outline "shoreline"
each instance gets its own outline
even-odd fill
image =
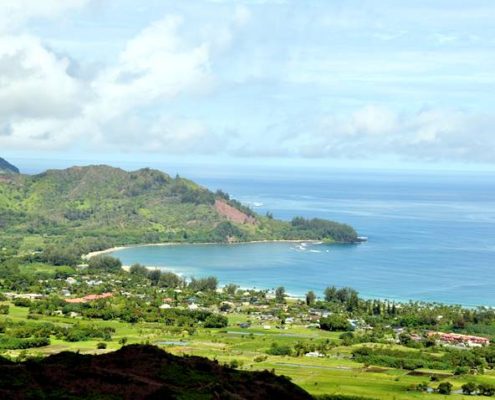
[[[153,243],[138,244],[119,246],[97,251],[94,251],[81,256],[82,260],[88,260],[93,257],[101,255],[110,253],[121,250],[138,247],[180,246],[197,245],[241,245],[245,244],[268,243],[308,243],[315,244],[324,243],[323,241],[311,239],[312,240],[294,239],[281,239],[277,240],[261,240],[241,242],[229,243],[206,242],[194,243],[175,242]],[[340,242],[330,242],[330,244],[337,244]]]

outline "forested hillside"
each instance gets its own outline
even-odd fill
[[[160,171],[145,168],[131,173],[121,169],[103,166],[74,167],[63,170],[50,170],[35,176],[15,174],[5,175],[0,182],[0,227],[2,231],[1,241],[18,237],[42,249],[59,241],[76,246],[79,253],[122,244],[163,242],[233,242],[253,240],[295,239],[313,239],[343,242],[352,242],[356,240],[356,232],[349,226],[329,221],[295,219],[290,223],[259,215],[221,191],[215,193],[179,176],[173,178]]]
[[[17,174],[19,173],[19,169],[13,165],[8,162],[4,159],[0,157],[0,175],[5,174]]]

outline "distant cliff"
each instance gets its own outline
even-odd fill
[[[0,174],[19,174],[19,169],[4,159],[0,157]]]
[[[254,372],[240,371],[226,367],[205,358],[189,356],[180,357],[172,355],[154,346],[131,345],[114,352],[101,355],[87,355],[65,352],[50,356],[40,361],[28,361],[21,363],[12,363],[0,357],[0,398],[13,400],[36,399],[119,399],[123,400],[160,399],[224,399],[253,400],[262,399],[309,400],[313,398],[306,392],[292,383],[286,378],[277,376],[269,372]]]

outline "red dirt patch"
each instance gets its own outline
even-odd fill
[[[215,208],[219,214],[225,217],[232,222],[245,224],[246,223],[251,224],[255,224],[256,222],[255,218],[254,218],[231,206],[224,201],[216,199],[215,204]]]

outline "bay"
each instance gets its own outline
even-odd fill
[[[114,252],[127,266],[135,262],[171,270],[189,277],[216,276],[222,284],[234,282],[242,286],[271,289],[283,285],[290,294],[301,296],[309,290],[314,290],[320,297],[325,287],[330,285],[354,287],[365,297],[406,301],[411,300],[433,301],[470,306],[483,305],[495,306],[495,181],[492,173],[407,173],[339,171],[322,175],[314,171],[299,174],[269,173],[252,175],[207,177],[190,173],[191,177],[213,190],[220,187],[260,213],[272,212],[276,218],[289,219],[296,215],[326,218],[352,224],[360,234],[369,237],[368,242],[356,245],[326,245],[283,243],[265,243],[230,245],[190,245],[133,247]]]

